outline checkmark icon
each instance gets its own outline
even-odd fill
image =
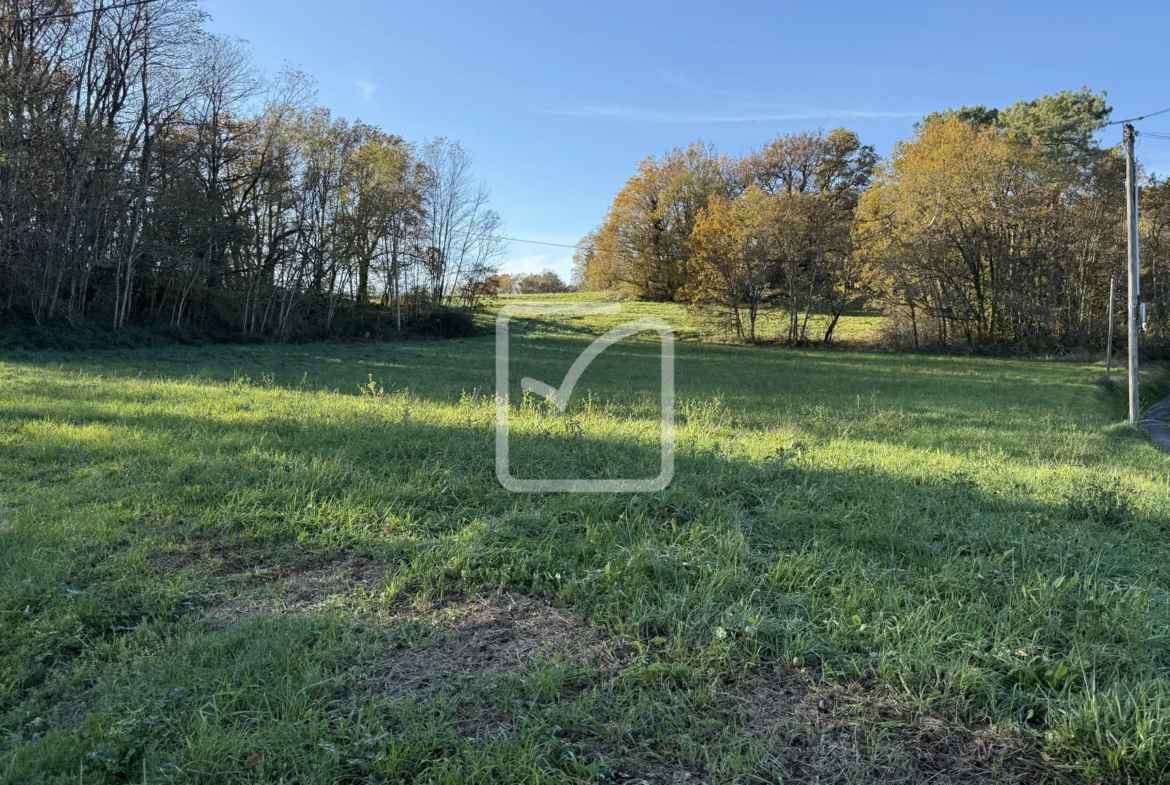
[[[521,389],[545,400],[562,412],[566,411],[571,397],[581,378],[594,359],[615,343],[641,332],[657,332],[661,339],[661,402],[660,425],[661,467],[657,477],[640,479],[526,479],[513,476],[510,467],[510,400],[509,366],[510,320],[512,316],[533,316],[542,315],[579,316],[620,313],[621,305],[614,303],[526,303],[507,305],[498,313],[496,323],[496,474],[503,487],[515,492],[579,492],[636,493],[661,491],[672,481],[674,469],[674,357],[673,330],[663,319],[653,318],[633,320],[608,331],[591,343],[575,360],[558,387],[531,377],[522,377],[520,385]]]
[[[661,329],[662,320],[649,318],[629,322],[607,332],[597,339],[574,361],[559,388],[555,388],[541,381],[525,376],[521,381],[521,388],[547,400],[562,412],[566,411],[569,400],[581,376],[596,357],[614,344],[625,338],[644,331],[657,331]]]

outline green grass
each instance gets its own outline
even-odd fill
[[[372,346],[220,347],[0,355],[0,782],[432,781],[497,782],[667,781],[684,770],[697,782],[861,781],[900,773],[926,780],[942,746],[977,732],[1018,740],[1026,762],[1051,775],[1154,782],[1170,773],[1170,458],[1102,412],[1091,390],[1100,368],[1071,364],[678,343],[678,454],[674,482],[661,494],[529,495],[507,493],[494,479],[494,338]],[[616,345],[585,375],[565,416],[518,394],[522,374],[557,384],[575,357],[599,331],[630,317],[660,314],[694,337],[674,307],[628,303],[621,317],[516,323],[513,378],[515,471],[530,477],[610,477],[655,471],[658,341],[647,338]],[[530,620],[484,620],[484,607],[537,597],[547,617],[577,620],[532,633]],[[532,638],[511,663],[480,661],[507,630]],[[586,657],[573,642],[588,629],[607,655]],[[429,687],[402,686],[411,667]],[[992,765],[979,776],[1015,776]],[[795,698],[777,688],[798,678]]]
[[[676,303],[655,303],[625,302],[621,316],[607,321],[615,325],[631,318],[650,315],[662,317],[671,322],[680,336],[687,338],[700,339],[710,342],[736,342],[735,336],[714,320],[695,309]],[[888,320],[880,311],[854,307],[840,317],[834,331],[833,346],[847,348],[869,348],[880,344]],[[787,335],[788,323],[783,311],[767,310],[759,314],[757,326],[757,338],[760,343],[779,342]],[[606,295],[594,292],[545,295],[513,295],[500,298],[502,303],[533,301],[564,303],[573,302],[606,302]],[[816,314],[809,317],[807,327],[809,342],[820,343],[830,322],[830,316]],[[591,320],[593,325],[600,326],[600,320]]]

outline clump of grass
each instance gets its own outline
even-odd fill
[[[1149,364],[1142,377],[1139,392],[1143,408],[1147,408],[1170,396],[1170,367],[1163,363]]]
[[[1066,496],[1068,516],[1071,521],[1077,522],[1088,521],[1106,527],[1119,528],[1129,524],[1131,520],[1131,511],[1128,499],[1130,492],[1119,480],[1106,481],[1093,479]]]
[[[1089,780],[1127,782],[1163,782],[1167,775],[1166,757],[1170,747],[1170,695],[1164,680],[1143,680],[1133,684],[1102,687],[1092,682],[1068,704],[1057,706],[1050,720],[1047,739],[1051,746],[1065,751]]]

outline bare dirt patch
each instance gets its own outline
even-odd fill
[[[969,783],[1067,783],[1067,776],[1045,761],[1038,746],[1014,732],[979,718],[965,721],[925,712],[908,698],[875,686],[871,677],[844,686],[818,682],[812,674],[779,669],[755,674],[740,684],[729,686],[722,699],[731,703],[733,714],[742,719],[744,736],[770,738],[777,773],[784,774],[784,782],[842,785],[846,783],[880,782],[886,785],[930,783],[934,785]]]
[[[251,545],[234,545],[208,539],[198,539],[174,544],[170,549],[149,555],[148,561],[154,568],[164,573],[193,569],[218,577],[244,574],[257,569],[263,569],[268,565],[275,562],[265,549]]]
[[[616,668],[622,659],[623,642],[604,641],[582,618],[570,611],[556,608],[538,599],[522,595],[502,594],[487,599],[446,605],[435,614],[436,640],[429,645],[391,650],[369,665],[369,676],[379,691],[394,700],[418,697],[476,675],[498,673],[525,668],[541,657],[566,656],[574,661],[606,670]]]
[[[214,603],[206,609],[206,616],[214,620],[236,621],[257,615],[283,613],[306,613],[336,598],[343,598],[354,593],[359,587],[377,584],[386,576],[386,569],[375,562],[344,550],[330,558],[318,557],[273,566],[251,565],[243,558],[231,565],[243,564],[243,569],[237,573],[227,572],[222,575],[232,577],[243,576],[245,588],[241,593]]]

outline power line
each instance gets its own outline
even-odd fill
[[[475,239],[482,239],[508,241],[547,246],[571,249],[576,250],[578,246],[564,244],[530,240],[512,237],[493,235],[476,235]],[[405,255],[420,259],[426,258],[425,257],[405,251],[399,251]]]
[[[48,14],[36,16],[24,17],[17,16],[10,19],[0,19],[1,22],[11,25],[34,22],[76,18],[105,11],[128,9],[160,2],[162,0],[130,0],[122,3],[106,6],[95,7],[83,10],[56,14]]]
[[[554,247],[566,248],[576,250],[579,246],[567,244],[533,240],[508,236],[496,235],[490,232],[476,232],[472,230],[451,230],[448,235],[457,235],[474,239],[499,240]]]
[[[531,240],[505,236],[496,236],[492,239],[505,240],[515,242],[547,246],[566,248],[573,249],[575,250],[578,246],[565,244]]]
[[[1170,108],[1166,108],[1144,115],[1124,120],[1113,121],[1102,125],[1102,127],[1135,122],[1170,112]]]

